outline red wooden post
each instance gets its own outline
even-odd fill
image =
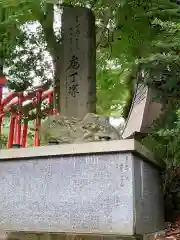
[[[49,112],[50,115],[53,115],[53,95],[54,94],[50,93],[48,95],[48,101],[50,109]]]
[[[23,93],[19,93],[18,96],[18,109],[19,107],[16,117],[16,129],[15,140],[15,144],[20,145],[21,135],[21,115],[22,115],[21,111],[22,105],[22,101]]]
[[[3,112],[2,99],[3,87],[4,86],[0,85],[0,136],[2,133],[2,126]]]
[[[41,119],[39,115],[41,108],[41,102],[42,92],[42,88],[37,88],[36,92],[37,104],[37,116],[35,122],[35,129],[34,142],[34,146],[40,146],[40,141],[39,130],[41,123]]]
[[[16,117],[13,113],[11,113],[10,122],[9,134],[8,139],[8,148],[12,148],[14,136],[15,125],[15,121]]]
[[[22,136],[22,140],[21,145],[22,147],[26,147],[27,136],[28,128],[28,120],[24,120],[23,131]]]

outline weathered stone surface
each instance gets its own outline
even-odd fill
[[[67,145],[59,147],[59,155],[52,157],[52,151],[57,147],[51,146],[47,154],[45,147],[39,148],[39,151],[44,152],[44,157],[31,158],[32,149],[28,149],[28,159],[15,157],[9,161],[0,161],[0,229],[7,231],[50,232],[76,234],[93,234],[136,235],[154,232],[164,229],[164,225],[162,197],[162,190],[160,187],[160,178],[158,170],[151,164],[144,162],[142,157],[128,151],[121,152],[121,145],[123,141],[112,141],[116,148],[109,148],[109,152],[105,152],[111,142],[93,144],[95,143],[74,144],[74,148],[85,148],[89,147],[89,152],[86,154],[67,154]],[[92,149],[100,151],[102,153],[92,153]],[[15,156],[20,149],[13,149]],[[63,155],[63,147],[66,148],[66,156]],[[98,144],[98,149],[94,146]]]
[[[131,137],[134,133],[146,133],[150,132],[151,127],[154,121],[159,117],[162,112],[161,110],[162,106],[159,102],[154,101],[153,98],[155,94],[155,92],[147,86],[140,82],[140,83],[137,84],[136,89],[133,100],[130,112],[124,129],[122,137],[125,138]]]
[[[104,116],[100,116],[95,114],[89,113],[82,119],[77,118],[73,117],[68,117],[59,115],[53,116],[48,117],[42,125],[40,131],[41,140],[41,144],[48,144],[49,141],[54,140],[58,141],[60,144],[67,143],[79,143],[86,142],[101,141],[116,140],[121,139],[120,135],[116,129],[109,123],[109,118]]]
[[[93,13],[89,9],[81,7],[75,7],[71,8],[69,7],[63,9],[62,22],[62,37],[63,35],[62,46],[63,49],[62,54],[62,67],[60,81],[60,111],[62,115],[68,116],[72,116],[80,118],[84,117],[87,113],[92,112],[96,112],[96,46],[96,42],[95,35],[96,37],[95,26],[95,19]]]
[[[0,231],[0,240],[5,240],[9,239],[7,233],[3,231]]]

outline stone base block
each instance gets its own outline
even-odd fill
[[[159,172],[159,167],[149,152],[133,140],[118,140],[116,141],[50,146],[28,149],[13,149],[0,152],[0,230],[7,231],[44,232],[48,233],[51,232],[57,233],[105,235],[122,236],[142,235],[147,233],[156,232],[164,229],[163,201],[161,184]]]

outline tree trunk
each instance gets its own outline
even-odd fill
[[[0,76],[3,76],[4,58],[4,53],[5,51],[3,41],[4,43],[3,39],[4,40],[3,34],[1,35],[0,36]],[[5,14],[5,10],[6,9],[2,8],[0,10],[0,23],[3,23],[6,19]]]
[[[59,113],[60,111],[60,85],[61,65],[60,59],[61,55],[61,42],[55,35],[53,27],[54,17],[54,8],[53,4],[49,3],[46,4],[46,10],[43,19],[40,20],[41,25],[44,33],[45,40],[47,44],[47,47],[51,56],[52,56],[54,68],[54,78],[53,82],[54,92],[54,108],[58,110]]]
[[[2,57],[0,55],[0,77],[3,76],[3,64],[4,66],[3,62],[4,62]]]

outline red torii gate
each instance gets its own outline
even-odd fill
[[[2,133],[2,128],[3,118],[10,112],[10,121],[8,141],[8,148],[12,148],[13,146],[18,147],[26,147],[27,136],[28,130],[28,120],[35,120],[34,146],[40,146],[39,129],[41,122],[41,117],[37,114],[29,114],[33,109],[40,110],[43,101],[48,99],[48,106],[41,111],[50,115],[56,114],[57,112],[53,107],[53,89],[44,90],[42,86],[35,87],[35,89],[24,92],[10,92],[3,100],[3,87],[7,84],[7,80],[5,76],[1,76],[0,79],[0,136]],[[23,106],[23,103],[28,100],[31,102]],[[24,116],[23,125],[22,120]]]

